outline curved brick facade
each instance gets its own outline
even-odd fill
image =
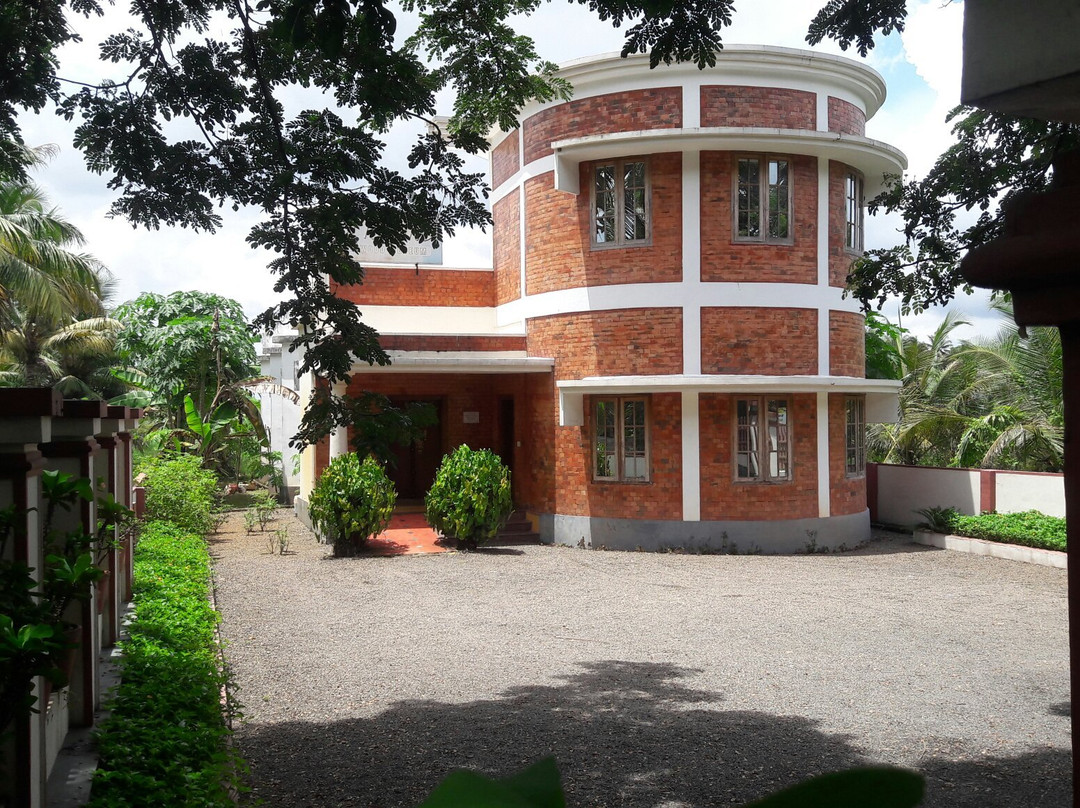
[[[880,77],[854,62],[821,54],[733,46],[718,55],[717,67],[703,73],[690,66],[663,66],[651,72],[644,57],[577,62],[563,72],[575,88],[574,100],[535,105],[521,115],[518,128],[492,141],[493,273],[375,269],[350,298],[361,304],[415,306],[424,334],[394,332],[387,345],[416,358],[416,372],[360,375],[353,387],[438,400],[447,423],[441,437],[447,450],[461,440],[511,453],[517,504],[535,516],[545,539],[582,546],[659,547],[683,545],[801,552],[813,532],[818,548],[859,543],[869,528],[858,431],[883,383],[864,380],[863,317],[841,291],[855,251],[847,247],[849,178],[880,181],[881,167],[899,166],[892,151],[864,138],[865,122],[885,97]],[[473,307],[491,312],[487,331],[440,332],[440,309],[451,306],[446,322]],[[747,81],[757,65],[763,80]]]

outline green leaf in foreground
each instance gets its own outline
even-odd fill
[[[924,779],[916,773],[901,769],[881,767],[856,769],[822,775],[750,804],[745,808],[914,808],[921,803],[924,792]]]
[[[471,771],[458,771],[451,774],[440,783],[420,808],[523,808],[564,808],[565,804],[560,777],[554,758],[548,757],[505,780],[500,781],[491,779]]]

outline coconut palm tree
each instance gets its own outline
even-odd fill
[[[994,339],[975,341],[964,346],[962,353],[975,367],[979,380],[981,406],[972,410],[969,423],[957,447],[958,464],[1037,471],[1061,471],[1063,464],[1064,419],[1062,347],[1058,329],[1050,327],[1031,328],[1023,336],[1013,321],[1011,302],[999,299],[991,305],[1003,318],[1002,329]]]
[[[54,320],[75,316],[80,311],[92,310],[101,299],[102,265],[91,256],[73,251],[86,241],[80,231],[49,206],[43,192],[31,182],[0,178],[0,325],[11,319],[16,300],[24,310],[38,312]],[[29,150],[33,162],[40,166],[51,152],[47,149]]]
[[[917,465],[952,465],[956,447],[968,423],[965,410],[978,395],[974,366],[959,351],[950,338],[953,331],[967,322],[954,312],[949,312],[926,343],[900,332],[895,335],[895,354],[898,358],[903,386],[899,394],[899,421],[895,424],[874,424],[868,431],[868,452],[881,462]]]
[[[117,382],[107,370],[115,355],[115,338],[121,324],[107,317],[104,303],[111,286],[111,276],[101,264],[91,256],[71,251],[84,241],[82,234],[53,208],[49,208],[41,191],[31,183],[0,178],[0,386],[47,386],[59,388],[66,397],[96,397],[120,393]],[[27,150],[28,161],[40,165],[49,154],[48,150]]]

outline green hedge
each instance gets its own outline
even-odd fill
[[[214,474],[202,467],[200,458],[194,455],[168,454],[147,459],[140,463],[136,469],[137,474],[144,475],[143,484],[146,489],[146,512],[145,517],[147,521],[170,521],[186,531],[200,535],[206,535],[215,529],[217,522],[217,480]]]
[[[168,523],[158,522],[144,526],[135,554],[135,615],[121,661],[122,682],[110,707],[111,715],[101,726],[97,741],[101,759],[92,790],[91,808],[110,806],[234,806],[229,789],[235,786],[242,767],[239,756],[226,745],[229,730],[222,715],[221,692],[227,678],[220,666],[215,632],[218,616],[209,603],[210,559],[204,539]]]
[[[1023,545],[1042,549],[1066,551],[1066,519],[1053,517],[1034,510],[1025,512],[1002,514],[990,512],[975,516],[958,515],[955,520],[954,531],[957,535]]]
[[[961,515],[955,508],[930,508],[918,511],[927,520],[924,526],[936,532],[1027,546],[1043,549],[1066,551],[1066,519],[1049,516],[1034,510],[1017,513],[1004,513],[989,512],[976,516]]]

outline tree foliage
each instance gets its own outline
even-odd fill
[[[903,243],[894,247],[871,250],[854,264],[848,278],[849,290],[867,308],[882,305],[890,294],[900,296],[905,311],[920,311],[936,304],[946,304],[959,288],[972,291],[959,273],[959,262],[968,250],[1003,234],[1003,208],[1019,194],[1044,190],[1053,176],[1053,160],[1059,153],[1080,147],[1080,125],[1011,117],[966,107],[956,107],[949,116],[957,141],[938,158],[930,172],[922,179],[894,178],[887,189],[869,203],[870,212],[898,213],[903,218]]]
[[[44,193],[28,179],[0,178],[0,386],[58,387],[67,398],[111,396],[123,388],[109,372],[119,323],[106,316],[105,303],[111,288],[112,276],[94,257],[77,251],[84,241],[83,236],[57,209],[50,207]],[[47,149],[20,151],[30,165],[41,167],[52,152]]]
[[[91,169],[108,177],[108,185],[119,194],[112,211],[145,228],[172,224],[213,232],[221,222],[218,205],[262,210],[263,220],[250,231],[248,242],[274,252],[275,290],[292,296],[257,318],[263,330],[285,321],[299,328],[300,372],[314,371],[331,384],[347,380],[354,362],[387,364],[389,359],[353,305],[331,294],[329,285],[360,283],[364,274],[354,258],[359,230],[365,229],[377,246],[397,251],[412,237],[439,243],[459,228],[489,223],[483,176],[467,171],[460,153],[482,153],[491,127],[513,127],[517,112],[528,99],[566,98],[569,89],[510,22],[537,10],[541,0],[406,0],[403,11],[420,15],[416,33],[403,41],[397,35],[399,12],[381,0],[146,0],[134,5],[135,25],[107,36],[100,51],[115,73],[97,83],[63,83],[57,74],[56,47],[75,38],[78,16],[102,13],[101,0],[40,0],[5,5],[0,15],[0,134],[18,141],[17,110],[41,110],[50,99],[77,125],[75,139]],[[627,25],[623,54],[649,52],[651,65],[678,60],[713,65],[722,27],[730,22],[734,0],[577,0],[614,25]],[[899,27],[904,13],[894,0],[873,0],[870,6],[884,10],[864,13],[865,0],[829,3],[819,31],[868,47],[865,27]],[[304,443],[350,420],[349,408],[329,393],[319,407],[306,413],[299,440]],[[395,171],[382,160],[392,125],[427,121],[412,137],[407,171]],[[454,115],[446,127],[434,125],[436,98],[443,89],[455,92]],[[17,156],[2,151],[0,157],[13,172],[22,168]]]
[[[1063,368],[1060,336],[1057,328],[1032,328],[1022,337],[1012,320],[1011,306],[1004,300],[993,305],[1002,316],[1002,327],[997,337],[956,344],[952,341],[953,330],[966,323],[951,311],[927,341],[919,340],[894,327],[868,329],[867,343],[880,342],[876,364],[898,369],[903,385],[899,395],[900,417],[897,423],[871,425],[867,446],[872,457],[882,462],[918,465],[997,468],[1036,471],[1061,471],[1063,462],[1064,419],[1063,408]],[[891,345],[881,336],[891,330]]]

